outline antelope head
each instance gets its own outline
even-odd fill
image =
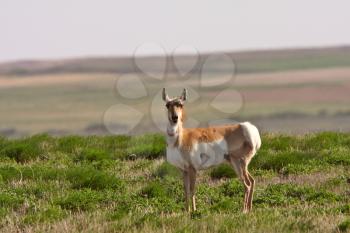
[[[168,123],[167,130],[167,134],[170,136],[177,136],[182,128],[182,126],[184,118],[184,109],[183,107],[185,102],[187,98],[187,91],[188,90],[184,89],[181,95],[177,97],[171,98],[166,94],[165,88],[163,88],[162,97],[166,104],[167,112]]]

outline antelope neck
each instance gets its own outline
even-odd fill
[[[179,122],[176,127],[170,124],[167,127],[167,137],[169,142],[175,146],[179,143],[180,138],[182,134],[182,126]]]

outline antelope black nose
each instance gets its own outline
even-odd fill
[[[177,123],[178,119],[178,116],[176,115],[171,117],[173,118],[172,119],[174,123]]]

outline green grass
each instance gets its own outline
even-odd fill
[[[241,213],[244,188],[229,165],[223,165],[199,173],[196,194],[198,211],[188,215],[184,210],[184,203],[181,171],[164,161],[165,141],[161,135],[151,134],[140,136],[91,136],[87,137],[71,136],[58,138],[43,134],[15,140],[0,137],[0,225],[3,232],[30,231],[41,232],[64,231],[63,226],[69,227],[70,232],[278,232],[349,232],[350,152],[350,134],[326,132],[301,136],[291,136],[272,134],[264,134],[262,147],[252,161],[249,168],[256,180],[256,190],[254,194],[253,212],[247,215]]]
[[[236,176],[235,172],[229,164],[222,164],[212,169],[210,173],[211,178],[215,179],[228,178],[232,178]]]
[[[345,232],[349,231],[350,227],[350,220],[348,219],[342,222],[338,225],[338,228],[340,232]]]

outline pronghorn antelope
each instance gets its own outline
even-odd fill
[[[257,128],[249,122],[206,128],[183,128],[184,114],[184,103],[187,98],[187,92],[185,88],[180,97],[170,98],[166,93],[163,87],[162,98],[166,103],[168,120],[167,131],[167,144],[166,157],[167,161],[182,170],[185,194],[185,207],[187,211],[191,211],[190,204],[190,199],[192,203],[192,210],[196,211],[195,190],[196,174],[198,170],[205,169],[225,162],[229,162],[244,185],[245,191],[243,207],[243,212],[249,212],[252,208],[252,203],[255,181],[248,171],[248,164],[261,146],[261,139]]]

